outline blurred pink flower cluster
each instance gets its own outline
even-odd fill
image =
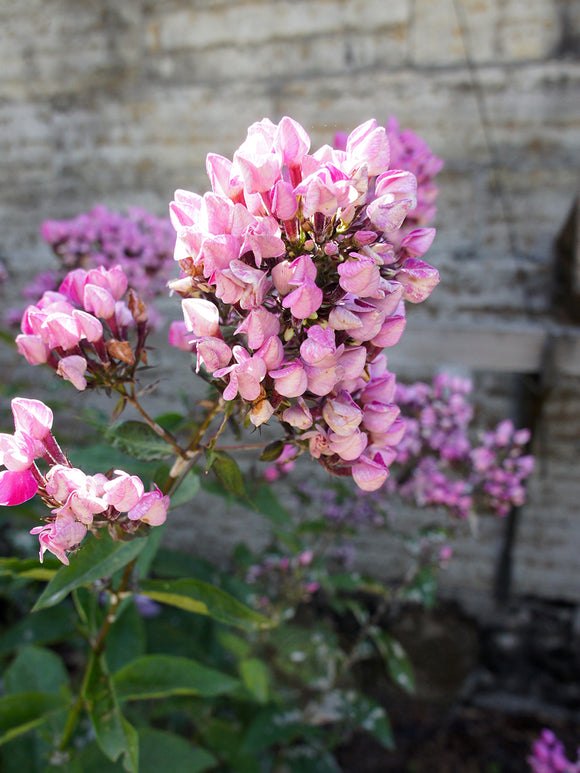
[[[444,373],[435,377],[432,385],[420,382],[407,386],[398,384],[395,401],[400,406],[406,427],[405,433],[396,450],[396,464],[404,471],[390,482],[391,489],[423,506],[432,505],[448,507],[457,517],[466,518],[476,504],[501,516],[506,515],[512,507],[523,504],[526,496],[523,484],[533,470],[534,457],[523,453],[531,435],[527,429],[516,430],[510,420],[503,421],[493,430],[482,435],[477,445],[473,445],[469,431],[473,412],[467,398],[471,390],[471,381]]]
[[[51,409],[39,400],[15,398],[11,404],[15,428],[14,434],[0,433],[0,462],[6,469],[0,473],[0,505],[13,506],[29,500],[38,493],[46,505],[52,509],[46,525],[33,528],[30,533],[39,535],[41,562],[45,552],[50,550],[63,564],[68,564],[67,551],[75,549],[90,529],[117,524],[125,531],[135,531],[142,522],[152,526],[163,524],[166,518],[169,496],[163,496],[159,489],[146,493],[143,482],[136,476],[115,469],[114,476],[101,474],[87,475],[81,470],[72,466],[52,434],[53,415]],[[35,463],[40,458],[49,466],[44,474]]]
[[[170,214],[177,233],[175,257],[181,268],[181,277],[169,284],[182,298],[184,322],[171,325],[170,342],[196,353],[198,370],[203,365],[227,400],[241,399],[252,423],[259,426],[274,416],[285,424],[287,442],[309,452],[334,474],[352,475],[360,488],[373,491],[383,485],[404,428],[394,399],[395,382],[380,351],[398,341],[405,327],[405,300],[415,303],[425,300],[439,281],[438,272],[421,259],[434,238],[434,228],[400,229],[417,203],[417,180],[412,172],[391,167],[388,132],[373,119],[356,128],[346,139],[344,151],[325,146],[310,155],[310,138],[302,126],[286,116],[276,125],[267,119],[252,125],[232,160],[210,153],[206,164],[213,190],[203,195],[177,190]]]
[[[67,269],[120,266],[128,277],[129,285],[138,292],[146,301],[157,295],[165,294],[167,281],[174,274],[173,254],[175,235],[168,218],[158,218],[145,210],[137,207],[130,208],[126,216],[110,210],[103,205],[98,205],[88,212],[67,220],[46,220],[41,227],[41,234],[44,240],[49,243],[56,254]]]
[[[139,358],[143,359],[145,338],[147,333],[147,312],[144,305],[133,291],[129,291],[127,302],[123,299],[127,290],[127,277],[120,265],[107,269],[100,267],[89,271],[79,268],[68,273],[57,291],[45,291],[37,304],[26,307],[21,322],[21,334],[15,338],[18,350],[31,365],[47,363],[64,379],[70,381],[78,390],[113,379],[121,379],[131,372]],[[128,340],[129,328],[136,328],[137,342],[134,350]]]
[[[578,750],[577,757],[577,761],[573,762],[568,759],[563,745],[551,730],[544,729],[538,739],[534,743],[532,749],[532,755],[527,758],[532,773],[580,773],[580,747]]]
[[[273,599],[284,599],[286,604],[292,601],[307,602],[314,593],[320,589],[320,583],[315,579],[317,572],[311,571],[314,555],[311,550],[305,550],[295,555],[289,556],[273,553],[267,554],[259,564],[254,564],[248,567],[245,578],[246,583],[259,585],[261,589],[266,589],[267,594],[257,599],[259,606],[264,609],[268,607]]]

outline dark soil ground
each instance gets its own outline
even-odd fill
[[[580,641],[577,610],[572,606],[523,598],[499,610],[492,623],[479,624],[465,615],[454,605],[442,604],[433,612],[405,610],[389,628],[405,647],[416,667],[417,694],[413,697],[404,696],[371,669],[360,675],[364,690],[386,706],[394,729],[397,746],[396,751],[388,752],[366,735],[356,735],[340,748],[338,758],[344,773],[530,773],[526,760],[533,742],[544,727],[550,727],[565,744],[569,758],[576,760],[576,748],[580,743]]]

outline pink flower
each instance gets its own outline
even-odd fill
[[[283,364],[281,368],[272,371],[268,374],[276,381],[276,391],[281,395],[287,397],[297,397],[302,395],[306,390],[308,383],[307,375],[301,362],[295,359],[294,361]]]
[[[329,435],[329,449],[346,461],[352,461],[357,460],[365,449],[368,443],[368,436],[357,428],[354,432],[348,435],[342,435],[332,432]]]
[[[437,270],[428,264],[416,258],[408,258],[403,264],[402,268],[397,272],[396,279],[403,285],[404,291],[404,297],[412,303],[418,303],[423,301],[429,296],[440,280],[439,274]]]
[[[304,400],[299,396],[296,404],[285,409],[282,415],[282,420],[287,423],[296,428],[303,430],[307,429],[312,426],[313,420],[312,414]]]
[[[83,301],[83,306],[86,311],[94,313],[98,317],[105,319],[110,319],[115,316],[116,300],[107,288],[93,284],[87,284],[84,286]]]
[[[37,336],[32,334],[19,334],[15,340],[18,352],[23,355],[29,364],[34,365],[42,364],[46,363],[50,354],[50,347]]]
[[[193,340],[194,338],[189,332],[184,321],[174,321],[170,324],[168,336],[168,343],[172,346],[176,347],[184,351],[193,351]]]
[[[332,431],[338,435],[347,436],[352,434],[362,421],[363,413],[361,409],[346,391],[342,390],[336,398],[330,398],[326,400],[322,409],[322,416]]]
[[[346,152],[352,160],[358,163],[366,163],[369,176],[378,175],[389,167],[390,151],[385,127],[379,127],[375,119],[371,119],[354,129],[346,140],[345,146]]]
[[[53,421],[53,414],[50,408],[38,400],[18,397],[11,400],[11,407],[14,418],[15,428],[30,436],[39,440],[43,440],[49,433],[52,427]]]
[[[309,136],[303,127],[297,122],[288,116],[284,116],[280,121],[275,131],[273,143],[275,148],[281,156],[283,163],[290,168],[299,166],[310,148],[311,142]]]
[[[280,329],[280,322],[278,317],[263,307],[252,309],[235,330],[235,334],[246,333],[249,348],[256,350],[260,348],[269,337],[277,335]]]
[[[84,376],[87,370],[87,360],[83,357],[79,355],[71,355],[61,359],[58,363],[56,372],[59,376],[73,384],[77,390],[81,391],[86,390],[87,382]]]
[[[374,260],[366,256],[355,253],[350,253],[351,258],[338,266],[338,272],[340,276],[339,283],[342,288],[347,292],[355,294],[361,297],[372,296],[378,291],[380,277],[379,268]]]
[[[33,497],[38,491],[38,483],[29,469],[19,471],[14,471],[8,470],[0,472],[0,505],[5,506],[15,506],[27,501]]]
[[[231,360],[232,354],[231,348],[223,340],[216,338],[208,337],[199,338],[195,343],[197,358],[196,372],[202,364],[210,374],[227,366]]]
[[[216,370],[214,375],[220,378],[228,374],[230,375],[229,383],[223,393],[224,400],[233,400],[239,394],[243,399],[252,401],[258,398],[261,390],[260,383],[266,375],[267,370],[266,365],[262,359],[256,355],[252,356],[241,346],[234,346],[232,352],[237,364]]]
[[[73,515],[65,513],[56,517],[55,521],[45,526],[36,527],[31,530],[30,534],[38,534],[40,543],[40,560],[42,563],[44,554],[47,550],[52,553],[65,565],[69,565],[69,560],[65,552],[75,547],[81,542],[85,535],[87,530],[85,526],[74,519]]]
[[[352,473],[354,480],[358,487],[365,491],[376,491],[382,486],[389,476],[389,470],[378,456],[372,459],[363,454],[358,461],[352,468]]]
[[[155,485],[155,490],[144,494],[136,505],[128,511],[128,518],[131,520],[140,520],[152,526],[162,525],[165,522],[170,501],[168,494],[164,496],[159,488]]]
[[[120,512],[127,512],[136,506],[143,496],[144,492],[144,486],[139,476],[131,475],[121,470],[115,470],[116,477],[108,481],[103,485],[105,501],[114,507]]]
[[[185,323],[187,330],[192,332],[196,337],[212,336],[210,337],[220,336],[219,315],[219,311],[215,304],[203,298],[187,298],[182,300],[182,309]]]
[[[78,323],[74,317],[70,314],[62,313],[57,313],[48,314],[43,323],[41,328],[43,339],[47,341],[49,347],[54,349],[59,347],[66,351],[76,347],[82,336]]]

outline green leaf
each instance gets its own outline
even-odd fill
[[[92,536],[72,559],[69,566],[63,566],[49,583],[34,606],[33,611],[53,606],[66,597],[73,589],[93,582],[113,574],[138,556],[146,544],[146,540],[142,538],[136,538],[128,542],[115,542],[106,531],[102,530],[99,537]]]
[[[139,769],[140,773],[160,773],[160,771],[167,771],[173,773],[202,773],[218,764],[217,759],[205,749],[192,747],[185,739],[172,733],[164,731],[151,729],[144,729],[139,731],[139,744],[141,764]]]
[[[106,658],[109,671],[113,674],[136,658],[142,656],[146,649],[146,637],[144,620],[138,610],[134,598],[126,600],[129,602],[118,615],[109,632],[106,653]]]
[[[214,451],[213,456],[212,467],[216,474],[219,480],[227,491],[239,497],[245,498],[246,494],[243,476],[236,461],[228,453],[221,451]]]
[[[65,697],[33,691],[6,696],[0,699],[0,745],[40,725],[56,712],[65,708],[67,701]]]
[[[270,486],[263,484],[249,494],[250,501],[253,507],[261,514],[274,523],[280,525],[285,525],[291,523],[292,519],[275,494]]]
[[[120,450],[113,448],[109,442],[95,442],[89,446],[74,447],[69,455],[76,465],[88,474],[94,474],[112,469],[123,469],[139,476],[143,479],[150,478],[154,466],[151,462],[143,461],[138,461]]]
[[[134,660],[116,673],[113,679],[119,700],[157,699],[175,695],[199,695],[205,697],[211,697],[230,692],[240,685],[238,681],[228,675],[205,666],[194,660],[188,658],[165,655],[147,655]]]
[[[282,440],[277,440],[268,444],[265,448],[260,457],[260,461],[269,462],[275,461],[279,458],[283,451],[286,443]]]
[[[179,485],[179,487],[175,492],[171,494],[170,509],[187,503],[193,499],[199,492],[201,487],[200,478],[199,474],[195,469],[191,469]]]
[[[411,662],[407,654],[399,642],[384,631],[376,630],[371,630],[369,634],[371,639],[379,651],[383,658],[389,673],[394,682],[408,693],[413,694],[415,691],[415,683],[413,667]]]
[[[252,630],[269,628],[274,624],[270,620],[239,602],[235,598],[219,588],[208,583],[193,579],[181,579],[172,581],[158,580],[147,581],[142,584],[141,593],[161,603],[173,606],[192,612],[209,616],[220,622],[239,627],[246,630]]]
[[[239,664],[239,671],[245,686],[249,693],[255,698],[258,703],[264,704],[268,702],[269,696],[269,672],[265,663],[257,658],[248,658],[243,660]]]
[[[16,558],[0,558],[0,576],[9,576],[23,578],[27,578],[35,580],[48,581],[53,577],[61,565],[58,561],[50,559],[46,557],[43,564],[39,563],[38,559],[29,559],[23,560]]]
[[[22,649],[7,669],[4,675],[4,686],[6,693],[11,694],[34,692],[60,696],[64,686],[68,689],[68,675],[62,659],[55,653],[49,650],[33,646],[29,646]]]
[[[88,678],[85,685],[84,698],[88,713],[100,748],[109,759],[114,762],[122,757],[122,764],[127,773],[138,773],[139,746],[137,732],[123,716],[120,711],[113,683],[107,671],[106,664],[104,657],[93,657],[90,664]]]
[[[167,412],[155,417],[155,422],[169,432],[173,433],[182,427],[187,422],[186,418],[181,413],[175,412]]]
[[[34,644],[48,644],[65,640],[75,631],[75,619],[71,609],[63,606],[55,609],[45,610],[25,617],[0,637],[0,655],[4,655],[25,645]]]
[[[246,754],[257,754],[274,745],[287,745],[299,738],[306,739],[313,739],[322,734],[320,730],[309,725],[303,720],[301,711],[289,707],[285,709],[267,707],[255,714],[246,732],[240,751]]]
[[[160,460],[172,455],[173,451],[172,447],[147,424],[136,420],[131,420],[109,427],[105,433],[105,439],[113,445],[113,447],[141,461],[151,461]]]
[[[335,691],[338,699],[337,711],[342,720],[368,732],[386,748],[392,750],[395,746],[392,728],[385,709],[375,701],[354,691]]]
[[[302,745],[294,747],[285,751],[284,756],[285,769],[290,773],[341,773],[341,769],[331,753],[317,745],[314,747],[311,745]]]
[[[436,600],[436,577],[432,568],[425,566],[420,569],[415,576],[410,586],[403,591],[402,596],[407,600],[422,604],[428,609],[433,608]]]

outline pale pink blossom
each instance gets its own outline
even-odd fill
[[[18,397],[11,400],[11,407],[14,419],[15,429],[19,430],[28,435],[39,440],[43,440],[50,432],[53,422],[53,415],[52,411],[49,407],[39,400]]]
[[[87,372],[87,360],[83,357],[79,355],[70,355],[61,359],[58,363],[56,371],[59,376],[73,384],[77,390],[82,391],[87,388],[87,382],[84,374]]]
[[[144,494],[136,505],[128,511],[127,515],[130,520],[139,520],[152,526],[158,526],[165,522],[170,501],[169,496],[163,494],[156,485],[154,491],[149,492]]]
[[[30,534],[38,534],[40,543],[40,561],[43,561],[44,554],[47,550],[52,553],[65,565],[69,565],[69,560],[67,556],[66,551],[73,549],[81,542],[85,535],[87,530],[85,526],[74,519],[73,515],[66,513],[56,517],[55,521],[45,526],[36,527],[31,530]]]

